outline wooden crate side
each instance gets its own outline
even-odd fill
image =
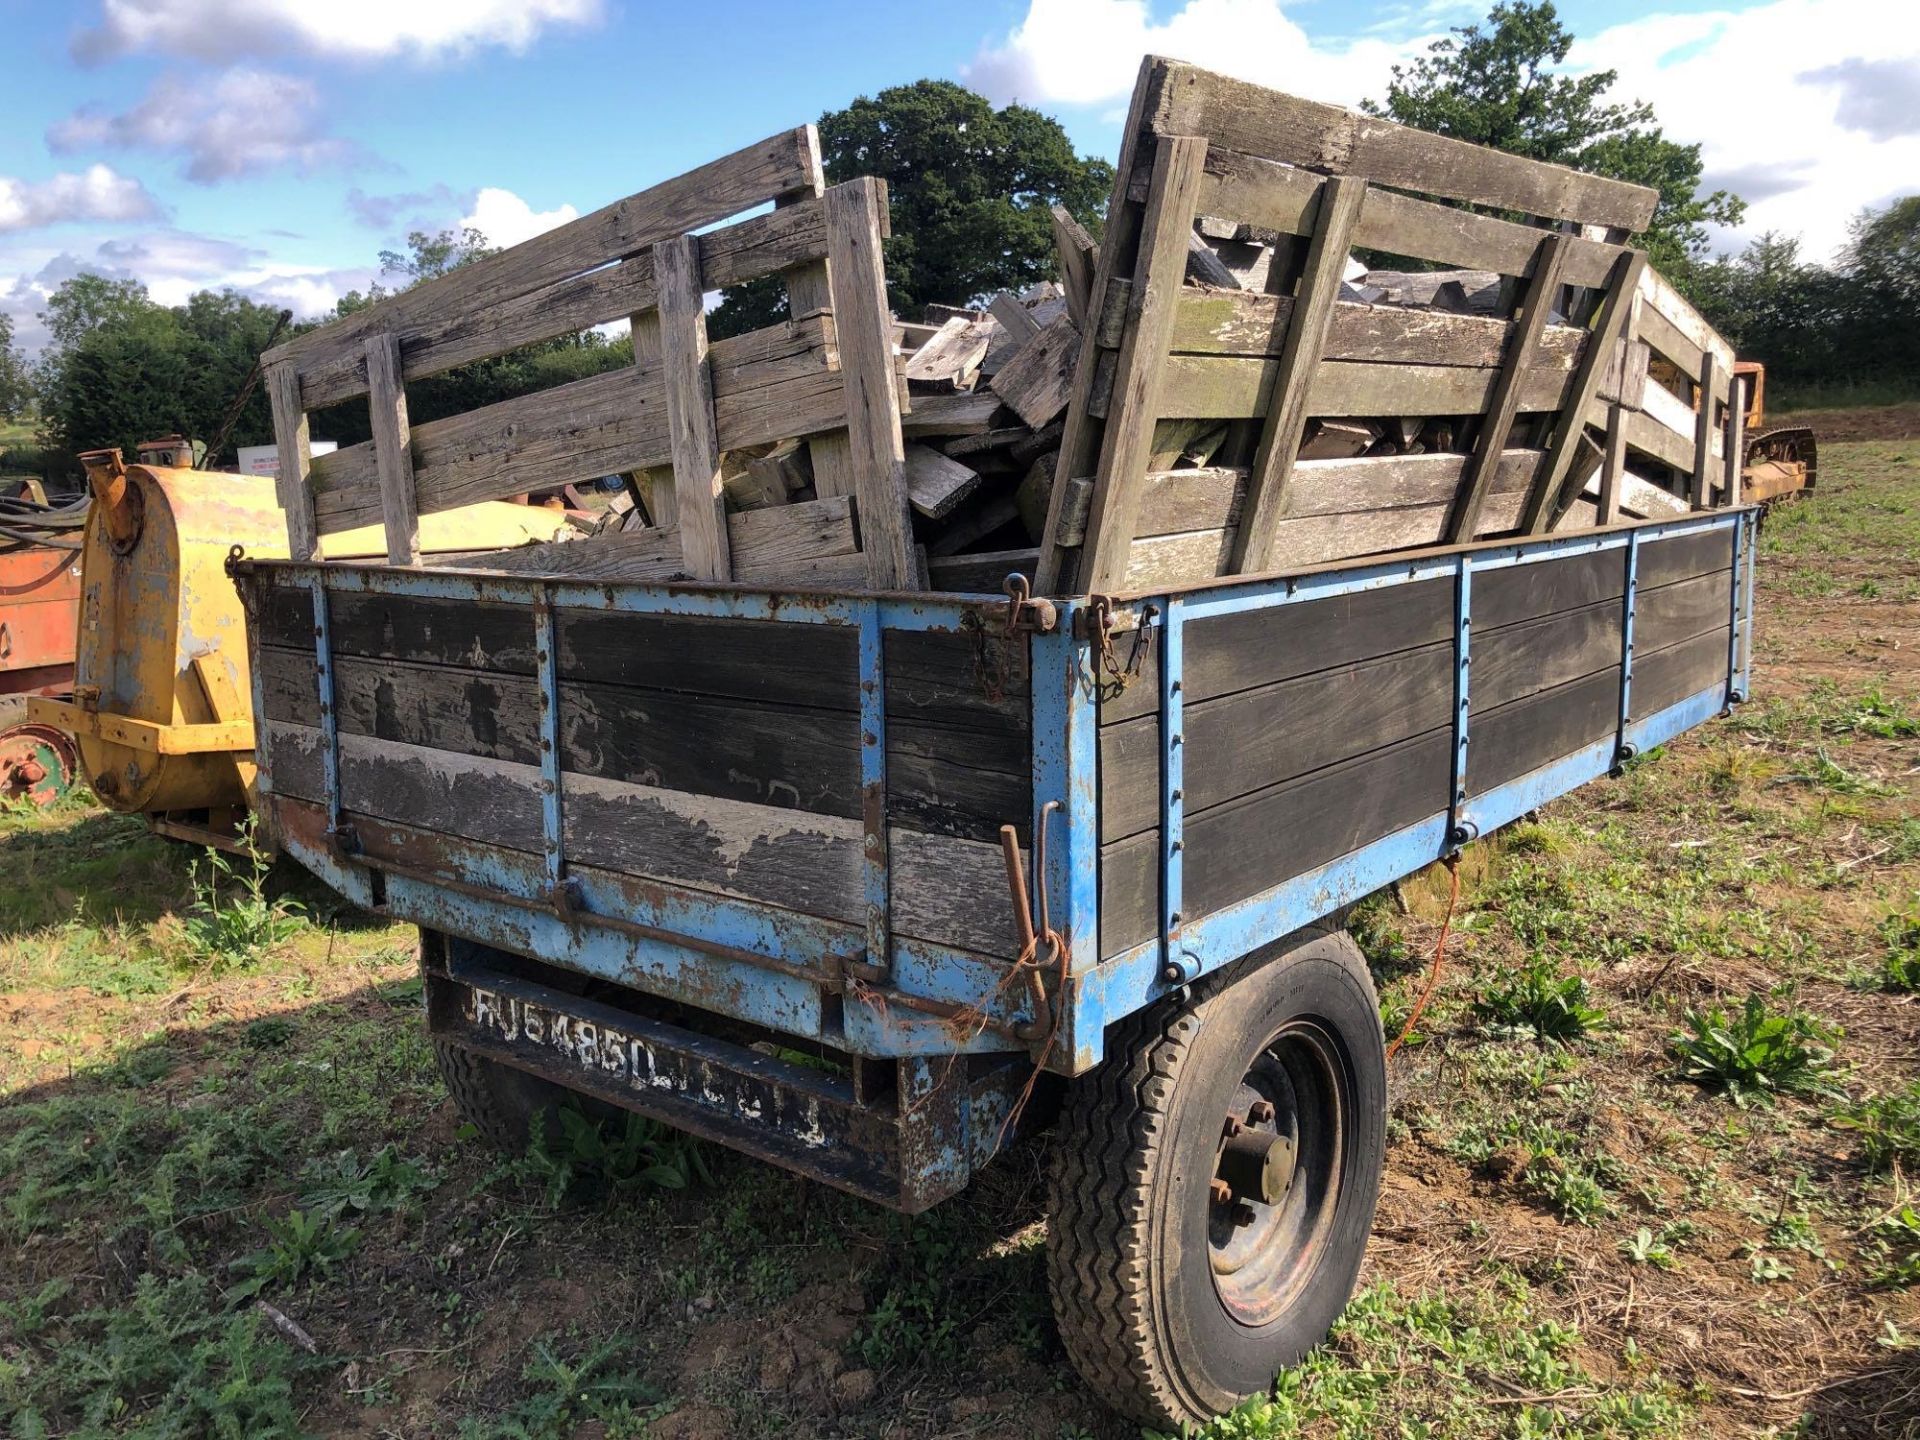
[[[1157,135],[1204,136],[1248,155],[1336,175],[1362,175],[1388,185],[1538,216],[1640,232],[1650,221],[1658,196],[1650,189],[1458,141],[1338,107],[1294,97],[1180,62],[1151,57],[1144,63],[1154,74],[1145,122]]]
[[[363,392],[337,377],[357,364],[363,341],[374,332],[394,333],[406,352],[410,341],[432,335],[436,326],[487,313],[490,305],[508,302],[650,248],[656,241],[703,228],[805,185],[819,167],[817,134],[807,125],[781,133],[623,199],[526,242],[409,289],[364,312],[293,339],[266,353],[265,363],[289,362],[301,377],[328,375],[304,401],[308,409]],[[504,347],[513,348],[544,336],[530,335]],[[502,352],[489,349],[464,356],[465,360]],[[609,320],[627,312],[616,308],[601,318]]]

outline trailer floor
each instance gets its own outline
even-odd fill
[[[195,920],[191,856],[77,801],[51,814],[0,816],[0,850],[16,878],[0,913],[0,1412],[37,1412],[53,1433],[210,1432],[224,1419],[246,1433],[499,1437],[1129,1436],[1074,1380],[1051,1324],[1044,1285],[1042,1151],[1024,1146],[968,1197],[909,1224],[743,1161],[644,1133],[555,1142],[547,1156],[501,1165],[463,1140],[424,1043],[408,932],[337,914],[298,880],[299,923],[247,954],[247,910]],[[1858,1132],[1831,1124],[1842,1105],[1910,1084],[1920,1055],[1920,999],[1873,988],[1912,915],[1920,965],[1920,440],[1827,445],[1819,496],[1770,516],[1763,537],[1755,703],[1474,850],[1465,869],[1459,938],[1419,1043],[1401,1052],[1387,1184],[1362,1293],[1328,1347],[1284,1381],[1281,1401],[1218,1426],[1217,1435],[1761,1435],[1804,1419],[1807,1435],[1909,1435],[1920,1422],[1920,1288],[1891,1283],[1902,1259],[1920,1273],[1920,1239],[1884,1225],[1906,1197],[1899,1174],[1868,1174]],[[1825,1094],[1741,1107],[1684,1079],[1667,1046],[1686,1009],[1752,995],[1838,1028]],[[1364,929],[1395,1026],[1422,980],[1445,896],[1440,876],[1366,911]],[[1513,973],[1536,956],[1548,1022],[1554,977],[1583,977],[1591,1031],[1560,1046],[1506,1032],[1529,1013]],[[596,1182],[594,1161],[631,1183]]]

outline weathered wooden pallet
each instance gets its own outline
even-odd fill
[[[659,530],[633,545],[554,546],[513,563],[573,572],[602,557],[624,578],[837,580],[897,590],[917,576],[907,508],[898,390],[880,247],[888,225],[884,184],[868,178],[826,188],[813,126],[784,132],[277,347],[264,357],[280,455],[279,493],[296,559],[321,555],[326,535],[381,519],[393,565],[419,564],[418,514],[623,472],[652,472]],[[624,317],[633,322],[634,366],[414,427],[408,424],[406,382]],[[719,462],[726,450],[798,437],[808,438],[817,499],[742,527],[728,523]],[[791,307],[786,323],[708,344],[703,295],[772,274],[785,279]],[[372,408],[372,440],[326,455],[310,454],[307,411],[363,396]],[[775,209],[713,230],[703,228],[770,202]]]
[[[1036,585],[1048,593],[1135,591],[1414,546],[1547,531],[1625,514],[1619,499],[1628,453],[1636,449],[1690,476],[1695,506],[1710,502],[1714,459],[1732,353],[1623,240],[1650,220],[1653,190],[1497,152],[1275,92],[1173,61],[1148,57],[1133,95],[1106,226],[1086,300],[1089,315],[1051,496]],[[1504,316],[1462,315],[1343,300],[1342,273],[1354,248],[1505,275],[1513,298]],[[1456,416],[1466,441],[1459,452],[1324,462],[1298,458],[1311,418]],[[1279,236],[1263,293],[1208,288],[1187,279],[1194,222],[1201,216]],[[1207,471],[1155,469],[1157,429],[1197,419],[1229,421],[1228,463]],[[1706,397],[1698,409],[1644,382],[1649,351],[1672,359]],[[1574,509],[1596,468],[1602,475],[1599,500]],[[1591,420],[1613,437],[1601,447],[1586,434]]]

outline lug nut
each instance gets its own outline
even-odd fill
[[[1232,1200],[1232,1193],[1230,1185],[1224,1180],[1217,1178],[1211,1181],[1209,1189],[1212,1202],[1221,1205],[1229,1204]]]
[[[1236,1116],[1228,1115],[1223,1124],[1223,1137],[1230,1139],[1240,1134],[1244,1127],[1242,1120]]]
[[[1251,1124],[1262,1125],[1271,1123],[1275,1117],[1275,1108],[1271,1102],[1264,1100],[1254,1102],[1250,1107],[1247,1116],[1247,1122]]]
[[[1235,1204],[1231,1213],[1232,1223],[1237,1227],[1243,1228],[1252,1224],[1256,1218],[1253,1206],[1250,1202],[1242,1200]]]

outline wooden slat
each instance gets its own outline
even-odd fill
[[[1609,525],[1617,522],[1621,512],[1621,493],[1625,471],[1626,447],[1626,408],[1617,401],[1609,406],[1599,492],[1596,503],[1596,520],[1599,525]]]
[[[1489,401],[1487,417],[1479,429],[1464,480],[1459,506],[1448,530],[1448,539],[1455,544],[1477,533],[1478,521],[1518,411],[1523,382],[1561,284],[1566,252],[1566,237],[1550,232],[1540,240],[1534,266],[1518,302],[1519,311],[1497,381]]]
[[[1491,400],[1498,372],[1490,368],[1323,360],[1310,368],[1305,413],[1311,417],[1484,414]],[[1161,408],[1165,416],[1227,419],[1257,417],[1270,413],[1282,362],[1256,357],[1175,355],[1167,358]],[[1535,367],[1523,373],[1518,403],[1521,413],[1559,409],[1570,389],[1571,371]]]
[[[1660,649],[1643,652],[1636,646],[1631,701],[1631,719],[1642,719],[1716,684],[1724,684],[1728,676],[1729,628],[1723,623],[1718,629]]]
[[[1334,360],[1495,367],[1501,363],[1513,327],[1511,321],[1494,317],[1338,301],[1329,327],[1324,358]],[[1263,357],[1280,355],[1293,310],[1293,297],[1190,287],[1183,288],[1170,345],[1172,353]],[[1571,370],[1584,348],[1588,333],[1581,327],[1547,324],[1535,354],[1535,366]],[[1131,286],[1119,281],[1111,289],[1101,330],[1102,345],[1116,347]]]
[[[904,478],[904,447],[880,243],[887,203],[882,182],[861,178],[825,191],[829,257],[845,399],[844,409],[868,580],[877,589],[913,588],[918,576]]]
[[[1353,242],[1363,248],[1423,258],[1447,267],[1486,270],[1517,277],[1527,274],[1540,233],[1535,227],[1430,202],[1391,190],[1371,188],[1362,207]],[[1217,144],[1211,147],[1200,202],[1201,211],[1284,234],[1309,235],[1325,179],[1313,171],[1241,154]],[[1566,282],[1582,286],[1602,286],[1622,251],[1621,246],[1580,236],[1569,236]],[[1129,191],[1137,198],[1144,194],[1145,177],[1136,171]]]
[[[1015,411],[1029,428],[1039,430],[1053,421],[1066,408],[1075,380],[1073,367],[1081,348],[1081,337],[1069,314],[1062,312],[1003,362],[987,383],[990,389]]]
[[[372,444],[374,448],[389,564],[416,565],[420,557],[419,523],[415,500],[406,396],[400,378],[400,354],[398,338],[388,333],[369,337],[365,346],[365,366],[368,380]]]
[[[703,293],[700,280],[699,240],[682,234],[657,242],[652,250],[657,280],[664,395],[674,476],[678,527],[686,572],[695,579],[732,579],[718,437],[713,407]]]
[[[1645,254],[1629,251],[1617,263],[1605,300],[1591,321],[1589,342],[1575,371],[1569,393],[1556,415],[1546,447],[1549,459],[1523,513],[1522,525],[1528,534],[1544,534],[1557,514],[1556,500],[1561,496],[1584,434],[1588,408],[1595,395],[1607,360],[1625,329],[1637,280],[1647,264]]]
[[[916,512],[930,519],[943,519],[979,486],[981,478],[978,472],[926,445],[914,444],[905,447],[904,477],[910,504]]]
[[[637,365],[412,427],[416,503],[421,514],[583,479],[667,465],[672,461],[661,367]],[[818,322],[780,326],[713,344],[709,364],[718,441],[722,450],[811,434],[845,424],[845,393],[841,375],[829,368]],[[329,533],[379,520],[380,503],[371,445],[361,444],[321,457],[311,466],[313,501],[322,528]],[[725,357],[747,351],[766,357],[731,365]]]
[[[1179,62],[1148,57],[1157,79],[1146,116],[1149,127],[1160,135],[1203,136],[1235,151],[1338,175],[1358,175],[1382,184],[1544,217],[1643,230],[1651,218],[1658,196],[1650,189],[1496,151],[1333,106],[1286,95]]]
[[[1134,270],[1134,320],[1120,350],[1079,571],[1079,586],[1094,590],[1111,589],[1124,575],[1140,489],[1144,484],[1155,424],[1160,415],[1160,393],[1167,343],[1175,315],[1206,147],[1205,139],[1186,137],[1161,140],[1155,150],[1153,182],[1142,219],[1142,233]],[[1055,494],[1064,488],[1057,474]]]
[[[654,186],[528,241],[402,292],[361,313],[291,340],[266,354],[267,363],[290,359],[304,381],[313,376],[316,387],[309,408],[358,393],[320,375],[357,361],[365,336],[384,329],[400,337],[404,358],[414,338],[551,285],[581,276],[617,258],[646,251],[658,240],[697,230],[800,187],[819,169],[817,139],[811,126],[786,131]],[[645,306],[618,299],[602,318],[611,318]],[[464,358],[501,352],[489,348]],[[528,343],[533,335],[502,348]]]
[[[830,432],[815,435],[806,443],[817,497],[851,496],[854,492],[853,468],[849,437],[844,433]],[[788,292],[790,316],[796,319],[832,311],[831,276],[823,258],[782,271]],[[776,215],[817,215],[819,238],[815,255],[825,255],[824,207],[818,197],[824,192],[824,176],[818,165],[816,141],[816,163],[801,187],[776,198]],[[711,242],[703,236],[703,247]]]
[[[1698,354],[1712,353],[1719,371],[1730,374],[1736,358],[1730,345],[1658,271],[1648,266],[1636,282],[1635,292],[1643,301],[1642,322],[1649,327],[1643,337],[1662,349],[1660,338],[1689,352],[1685,356],[1668,353],[1667,357],[1689,374],[1699,374]]]
[[[1272,567],[1278,523],[1286,513],[1287,490],[1309,412],[1308,406],[1341,286],[1353,230],[1368,185],[1364,179],[1342,175],[1326,184],[1296,297],[1294,313],[1277,366],[1273,389],[1250,475],[1232,563],[1237,573],[1258,573]]]
[[[1094,269],[1097,263],[1097,248],[1086,230],[1062,205],[1051,206],[1050,215],[1059,264],[1061,282],[1070,315],[1077,330],[1084,333],[1087,327]]]
[[[264,367],[278,455],[275,483],[276,498],[286,517],[290,557],[296,560],[312,560],[318,553],[319,533],[310,478],[313,461],[308,420],[301,401],[299,382],[292,364],[284,360]]]
[[[1744,471],[1746,396],[1748,380],[1736,373],[1731,379],[1727,408],[1723,449],[1723,504],[1737,506],[1743,503],[1743,477]]]
[[[846,496],[822,499],[725,515],[733,578],[745,582],[787,581],[798,584],[852,585],[861,577],[852,500]],[[690,569],[685,538],[677,527],[653,527],[633,532],[610,532],[587,539],[525,546],[451,561],[447,567],[618,581],[641,581],[698,578]]]
[[[1085,325],[1051,485],[1034,586],[1037,593],[1054,594],[1072,583],[1084,542],[1070,546],[1063,542],[1062,510],[1074,493],[1074,479],[1092,479],[1105,430],[1091,402],[1099,383],[1103,356],[1092,323]],[[1102,240],[1097,249],[1086,314],[1091,317],[1102,314],[1111,283],[1131,273],[1144,214],[1142,208],[1128,202],[1123,177],[1130,175],[1147,138],[1133,118],[1142,115],[1149,97],[1153,69],[1144,63],[1138,72],[1129,108],[1129,123],[1124,130]]]
[[[1711,501],[1713,445],[1715,432],[1714,414],[1719,377],[1716,372],[1714,355],[1709,351],[1704,353],[1698,383],[1696,425],[1691,469],[1690,498],[1693,510],[1707,509]]]

